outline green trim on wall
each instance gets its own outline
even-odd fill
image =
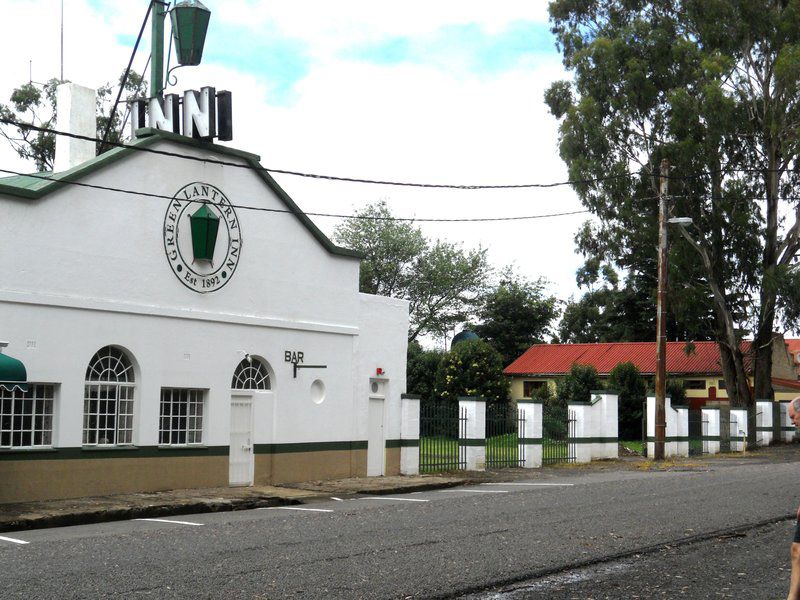
[[[674,437],[669,437],[665,438],[665,442],[689,442],[690,438],[687,436],[676,436]],[[647,440],[648,443],[655,443],[655,437],[649,437],[648,435]]]
[[[715,441],[713,442],[721,441],[721,436],[711,436],[707,435],[705,436],[700,436],[699,440],[706,441]]]
[[[407,448],[420,447],[419,439],[395,439],[391,440],[386,440],[386,449],[395,448]]]
[[[486,445],[486,439],[469,439],[460,438],[459,441],[459,445],[473,447],[482,447]]]
[[[94,459],[133,458],[150,458],[203,455],[208,456],[227,456],[229,452],[229,446],[126,446],[124,447],[77,447],[38,449],[8,449],[0,450],[0,460],[57,460],[66,459],[71,460]]]
[[[29,199],[39,199],[49,194],[129,156],[136,154],[160,141],[167,141],[241,159],[257,174],[329,253],[350,258],[363,259],[364,255],[353,250],[337,246],[320,230],[266,171],[259,161],[260,157],[254,154],[199,140],[170,132],[148,128],[143,128],[136,131],[137,137],[125,147],[117,147],[69,170],[59,173],[46,173],[0,178],[0,193]]]
[[[365,441],[346,441],[324,442],[285,443],[279,444],[254,444],[254,454],[276,454],[297,453],[339,451],[366,450],[369,442]]]
[[[571,437],[567,439],[569,443],[585,444],[594,443],[618,443],[619,439],[618,437],[593,437],[573,438]]]
[[[521,445],[543,445],[543,438],[519,438],[518,443]]]

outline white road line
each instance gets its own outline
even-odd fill
[[[368,500],[392,500],[397,501],[418,502],[429,502],[429,499],[419,499],[403,498],[383,496],[376,497],[368,497],[362,498]]]
[[[339,502],[343,502],[344,500],[340,498],[336,497],[331,497],[331,499]]]
[[[335,512],[331,509],[324,509],[306,508],[300,507],[282,506],[277,507],[260,507],[259,510],[292,510],[297,511],[320,512],[326,513]]]
[[[8,537],[0,536],[0,540],[22,545],[29,544],[29,542],[27,541],[22,540]]]
[[[538,483],[516,482],[509,482],[507,483],[482,483],[479,485],[492,486],[541,486],[548,487],[573,486],[576,484],[568,483]]]
[[[468,489],[448,489],[444,490],[439,490],[440,493],[501,493],[508,493],[508,490],[490,490]]]
[[[201,526],[204,524],[200,523],[183,521],[166,519],[158,518],[138,518],[134,520],[140,521],[144,521],[157,522],[177,524],[193,526]]]

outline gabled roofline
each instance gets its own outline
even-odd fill
[[[12,177],[13,183],[0,179],[0,195],[6,195],[29,199],[39,199],[47,195],[127,157],[136,152],[150,147],[159,141],[168,141],[242,159],[256,173],[330,254],[362,260],[365,256],[357,251],[335,245],[311,220],[279,185],[260,163],[260,159],[258,155],[181,135],[151,128],[143,128],[136,131],[136,137],[124,147],[117,147],[69,170],[60,173],[36,174]]]

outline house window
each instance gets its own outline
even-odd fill
[[[268,370],[265,364],[257,358],[250,358],[241,361],[234,373],[231,385],[231,389],[262,390],[267,390],[271,389],[271,384]]]
[[[135,381],[132,363],[124,352],[108,345],[96,353],[90,362],[86,373],[83,430],[83,444],[91,446],[98,445],[129,445],[133,443],[133,416]]]
[[[177,445],[202,444],[204,394],[203,390],[193,389],[175,389],[165,388],[161,390],[159,445]]]
[[[703,379],[689,379],[684,381],[684,388],[688,390],[706,390],[706,381]]]
[[[523,381],[523,397],[532,397],[535,391],[539,390],[543,388],[547,385],[547,381]]]
[[[721,390],[725,390],[726,388],[725,380],[724,379],[720,379],[719,381],[718,379],[718,389]]]
[[[43,384],[28,384],[28,391],[24,392],[15,386],[12,392],[0,385],[0,448],[48,447],[52,445],[53,406],[54,386]]]

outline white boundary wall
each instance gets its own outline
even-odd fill
[[[780,404],[781,424],[781,441],[789,443],[794,441],[797,433],[797,429],[791,421],[788,414],[788,408],[789,402],[782,401]]]
[[[520,415],[524,414],[525,429],[524,437],[521,441],[520,445],[525,457],[523,468],[537,468],[542,466],[542,449],[543,407],[541,401],[531,400],[517,400],[517,406]]]
[[[605,459],[618,458],[618,393],[606,390],[591,391],[591,400],[587,403],[581,403],[569,404],[568,410],[574,411],[576,419],[575,428],[575,436],[570,442],[575,442],[576,452],[576,462],[581,463],[589,462],[594,459]]]
[[[419,446],[420,430],[420,397],[403,394],[401,398],[401,412],[400,435],[401,444],[400,455],[400,474],[405,475],[415,475],[419,473],[420,450]]]
[[[730,413],[731,417],[730,422],[730,448],[732,452],[741,451],[745,450],[748,428],[747,409],[739,408],[731,408]]]
[[[665,457],[677,456],[688,457],[689,453],[688,430],[688,408],[679,406],[673,409],[670,396],[666,396],[665,401],[666,428],[665,435],[666,439],[664,453]],[[655,443],[649,440],[655,440],[655,396],[647,395],[647,449],[649,457],[653,457],[655,453]]]
[[[770,400],[756,400],[756,442],[758,446],[769,446],[773,440],[773,406],[774,402]]]

